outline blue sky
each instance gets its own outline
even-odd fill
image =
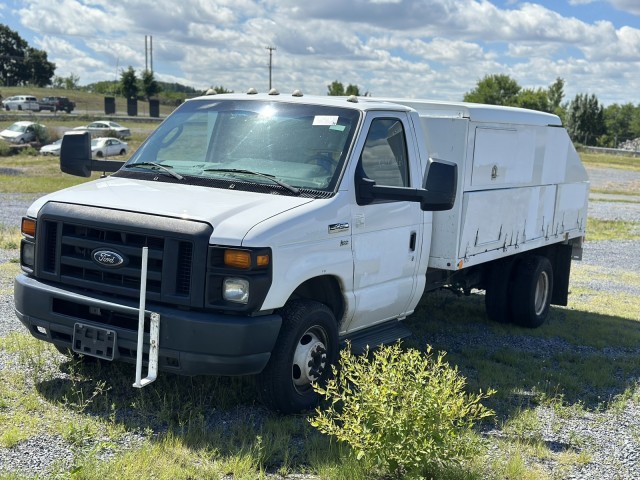
[[[239,92],[254,87],[261,91],[268,89],[268,46],[276,47],[273,57],[273,85],[284,93],[300,88],[306,93],[324,95],[332,80],[355,84],[374,95],[459,100],[487,74],[508,74],[525,88],[546,88],[559,77],[565,80],[565,101],[580,93],[595,94],[602,103],[640,103],[640,0],[344,0],[319,0],[311,3],[294,0],[7,0],[0,4],[0,22],[18,32],[32,46],[45,50],[57,67],[57,76],[77,75],[82,85],[117,78],[122,70],[130,66],[140,73],[145,67],[144,35],[153,36],[153,65],[156,78],[204,89],[217,84]]]

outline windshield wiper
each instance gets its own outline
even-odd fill
[[[274,175],[250,170],[244,169],[222,168],[206,168],[202,171],[212,172],[235,173],[251,175],[257,176],[261,177],[266,178],[279,185],[286,189],[295,195],[299,195],[300,192],[299,189],[284,182],[275,177]]]
[[[142,162],[136,163],[128,164],[123,167],[128,168],[132,168],[136,167],[149,168],[153,170],[160,169],[174,177],[179,180],[183,180],[183,176],[173,171],[169,167],[153,162]]]

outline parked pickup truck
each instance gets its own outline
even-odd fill
[[[355,349],[394,341],[410,333],[402,323],[426,292],[448,287],[468,294],[473,289],[485,290],[487,314],[492,320],[536,328],[546,320],[551,304],[567,305],[570,262],[581,257],[587,215],[588,177],[558,116],[526,110],[483,105],[400,99],[318,97],[253,93],[245,94],[214,95],[189,100],[179,107],[149,137],[126,163],[91,160],[90,137],[85,131],[64,134],[60,165],[64,172],[87,177],[96,169],[115,174],[39,198],[28,210],[22,222],[21,273],[15,280],[15,309],[20,320],[36,338],[52,343],[61,351],[136,364],[136,388],[155,380],[159,370],[187,375],[257,375],[263,401],[280,412],[307,410],[317,399],[311,383],[325,379],[343,341],[349,339]]]
[[[39,102],[40,110],[46,110],[54,112],[60,111],[64,111],[70,114],[75,108],[76,104],[67,97],[60,97],[52,96],[50,97],[43,97]]]

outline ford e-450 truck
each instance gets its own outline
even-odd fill
[[[62,171],[87,177],[94,171],[111,172],[109,176],[44,196],[33,203],[22,220],[21,271],[15,281],[15,307],[18,318],[35,337],[51,343],[65,353],[136,363],[136,387],[153,381],[160,371],[189,375],[257,375],[262,399],[283,413],[308,409],[318,400],[312,385],[326,378],[343,342],[350,339],[353,348],[393,341],[409,333],[400,321],[412,313],[424,293],[442,288],[485,290],[486,312],[491,319],[535,328],[544,322],[551,304],[567,305],[571,260],[580,259],[587,218],[588,176],[557,115],[504,107],[409,99],[315,97],[314,96],[250,93],[213,95],[188,100],[163,121],[126,163],[92,160],[87,132],[65,134],[61,155]]]

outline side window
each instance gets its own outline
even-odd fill
[[[370,127],[360,161],[361,166],[367,178],[375,181],[377,185],[403,187],[409,187],[409,177],[408,160],[404,127],[399,119],[379,118],[373,120]]]

